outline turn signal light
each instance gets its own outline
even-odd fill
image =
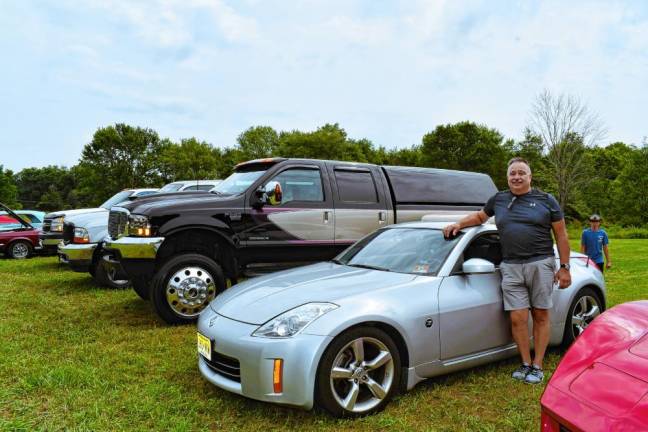
[[[137,228],[137,235],[140,236],[150,236],[150,228],[146,227],[148,228]]]
[[[273,389],[274,393],[283,393],[283,386],[282,382],[283,378],[283,359],[274,359],[273,376]]]
[[[73,239],[73,243],[80,244],[90,243],[89,242],[89,238],[87,237],[74,237]]]

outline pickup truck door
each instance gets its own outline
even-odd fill
[[[275,205],[268,203],[259,208],[250,208],[250,218],[252,225],[247,231],[245,237],[247,248],[256,249],[250,261],[259,263],[286,262],[305,262],[331,259],[335,254],[333,237],[334,228],[333,202],[328,176],[323,163],[285,164],[262,181],[262,187],[272,182],[277,182],[281,185],[282,197]]]
[[[340,245],[349,245],[371,232],[392,223],[394,219],[390,196],[387,192],[387,186],[378,167],[368,166],[357,166],[338,164],[332,164],[328,165],[333,192],[335,211],[335,244]]]

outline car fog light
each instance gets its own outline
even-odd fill
[[[282,382],[283,378],[283,359],[274,359],[273,376],[273,389],[274,393],[283,393],[283,386]]]

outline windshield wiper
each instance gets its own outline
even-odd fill
[[[375,266],[367,264],[346,264],[349,266],[361,268],[376,270],[383,271],[391,272],[391,270],[390,269],[378,266]]]

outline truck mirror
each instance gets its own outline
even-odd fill
[[[271,205],[280,205],[282,201],[282,191],[281,184],[276,181],[272,181],[265,185],[264,192],[264,203]]]

